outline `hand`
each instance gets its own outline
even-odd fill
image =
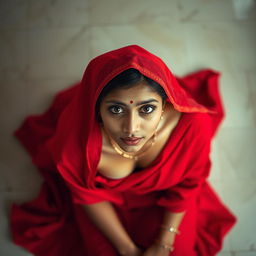
[[[154,244],[150,246],[142,255],[143,256],[169,256],[170,252],[168,249],[163,248],[157,244]]]
[[[129,256],[142,256],[142,250],[137,247],[135,247],[133,251],[132,251],[128,254],[126,255]]]
[[[142,250],[135,245],[132,246],[128,248],[126,248],[126,249],[122,254],[120,251],[120,255],[123,256],[142,256]]]

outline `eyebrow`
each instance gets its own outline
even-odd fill
[[[150,100],[141,101],[136,104],[136,106],[138,106],[151,103],[154,102],[160,103],[159,102],[159,101],[155,99],[148,99]],[[124,106],[128,106],[128,105],[122,102],[113,100],[108,100],[110,101],[106,101],[106,103],[110,103],[119,105]]]

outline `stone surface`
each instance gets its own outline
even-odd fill
[[[24,149],[12,135],[26,117],[31,114],[42,113],[49,105],[55,93],[80,80],[90,59],[106,51],[131,44],[139,44],[162,58],[175,74],[182,75],[203,68],[211,68],[220,72],[220,89],[224,104],[226,116],[212,145],[212,172],[209,179],[212,185],[223,201],[234,213],[238,219],[238,223],[225,240],[224,246],[219,256],[256,256],[255,222],[256,202],[256,175],[255,169],[256,135],[255,131],[256,125],[256,59],[255,6],[252,1],[226,0],[173,0],[142,0],[138,1],[114,0],[37,1],[25,0],[0,1],[0,114],[1,118],[0,139],[0,220],[0,255],[9,256],[27,256],[31,255],[11,242],[8,216],[11,203],[29,200],[37,195],[42,179]]]

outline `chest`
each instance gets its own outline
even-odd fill
[[[125,158],[122,156],[116,153],[114,150],[102,152],[100,161],[98,167],[98,172],[102,175],[113,179],[117,179],[125,177],[129,175],[134,172],[137,172],[146,168],[152,164],[152,163],[157,157],[162,149],[164,145],[163,143],[156,143],[152,148],[148,150],[147,154],[143,156],[137,160]]]

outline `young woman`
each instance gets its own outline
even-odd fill
[[[80,83],[58,94],[49,110],[42,115],[29,117],[15,134],[28,150],[45,180],[39,197],[34,201],[12,208],[12,229],[14,241],[36,255],[58,256],[65,255],[113,256],[117,255],[140,256],[194,255],[207,256],[215,255],[221,248],[223,237],[234,224],[235,218],[220,201],[206,180],[209,174],[211,163],[209,157],[211,141],[223,117],[223,110],[218,91],[218,73],[210,70],[203,70],[182,78],[175,78],[162,60],[139,46],[133,45],[115,50],[96,57],[89,64]]]

